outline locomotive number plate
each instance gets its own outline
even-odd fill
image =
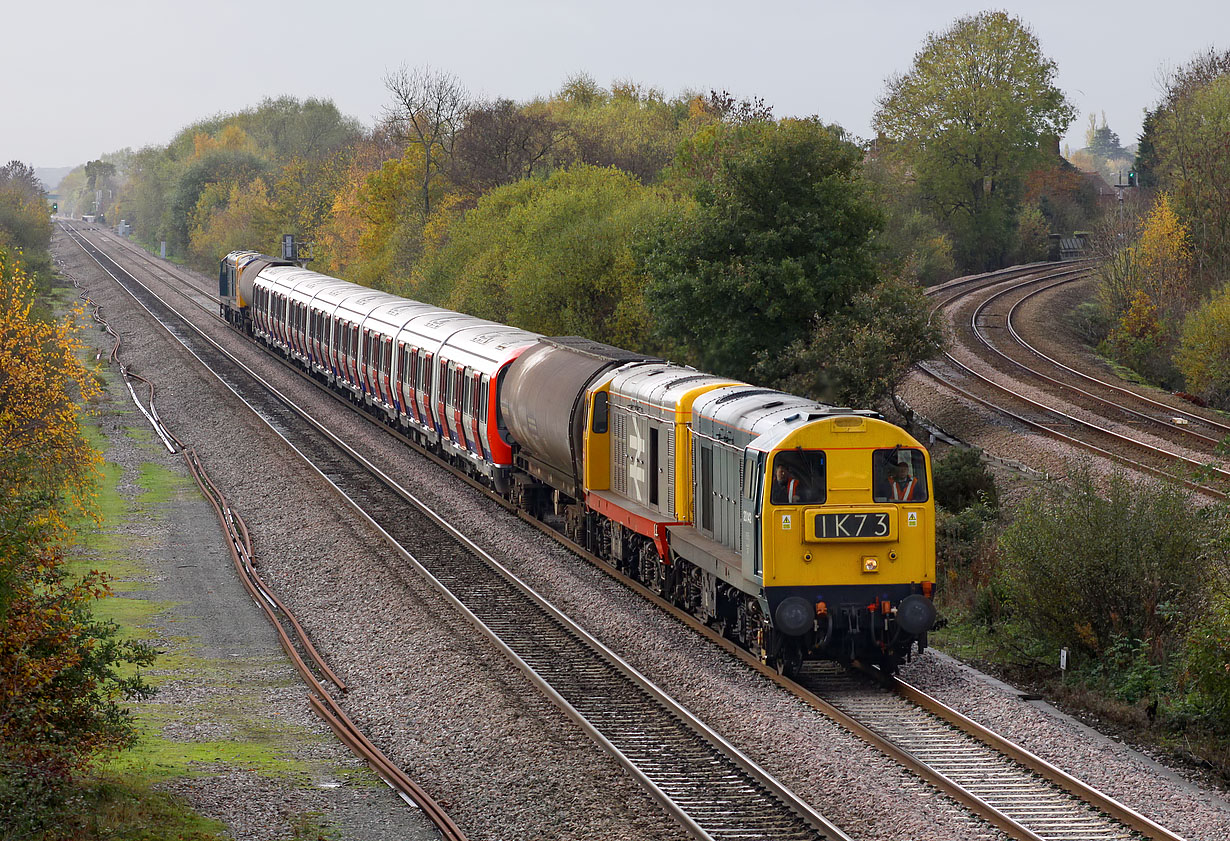
[[[841,540],[858,540],[862,541],[889,540],[895,539],[896,534],[894,511],[842,511],[834,512],[817,513],[807,521],[806,539],[810,541]]]

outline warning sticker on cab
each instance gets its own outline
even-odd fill
[[[782,517],[781,524],[782,530],[791,530],[792,526],[792,518],[790,514],[783,514]]]
[[[907,516],[907,527],[916,527],[918,524],[918,512],[910,511]]]

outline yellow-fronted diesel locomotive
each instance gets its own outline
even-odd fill
[[[347,283],[253,252],[232,252],[221,261],[219,280],[221,310],[234,326],[293,361],[412,438],[487,483],[530,512],[557,524],[568,536],[788,673],[808,659],[857,660],[890,671],[924,645],[934,621],[935,521],[928,453],[915,439],[874,412],[832,407],[576,337],[550,338]]]

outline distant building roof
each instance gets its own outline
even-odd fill
[[[1112,198],[1116,196],[1116,188],[1107,182],[1105,178],[1098,171],[1086,171],[1082,170],[1078,172],[1084,182],[1095,189],[1099,198],[1104,197],[1110,197]]]

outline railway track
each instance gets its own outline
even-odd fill
[[[849,671],[830,664],[807,664],[798,681],[802,687],[836,710],[839,718],[890,755],[900,751],[902,763],[972,810],[983,815],[1011,837],[1033,841],[1108,841],[1112,839],[1154,839],[1158,841],[1177,841],[1178,836],[904,682],[893,678],[886,686],[874,676]]]
[[[894,684],[893,695],[873,683],[852,684],[849,674],[836,684],[816,684],[812,665],[802,685],[792,684],[693,618],[616,573],[597,557],[588,556],[589,561],[645,596],[748,664],[898,761],[965,808],[1015,839],[1098,839],[1143,837],[1171,841],[1178,837],[947,708],[903,684]],[[576,641],[565,641],[545,655],[540,652],[541,637],[532,632],[521,642],[532,657],[526,658],[505,641],[495,642],[529,674],[548,670],[557,658],[571,657]],[[587,684],[587,690],[571,697],[545,686],[543,691],[579,721],[585,718],[585,702],[605,701],[611,690],[598,684]],[[471,572],[457,573],[458,560],[434,558],[433,567],[443,573],[437,582],[462,590],[477,579]],[[633,756],[639,748],[661,758],[662,735],[647,735],[640,722],[628,734],[632,740],[624,746]],[[476,584],[475,598],[484,604],[493,600],[498,590],[516,582],[506,570],[495,579]],[[707,797],[707,789],[690,787],[684,798]],[[355,492],[359,508],[370,489],[364,483]],[[591,731],[594,738],[620,750],[615,740]],[[526,618],[516,618],[507,634],[525,627]],[[764,837],[783,837],[779,823]],[[550,527],[528,518],[535,525],[560,539]],[[498,626],[504,613],[497,609],[490,621]],[[982,755],[974,759],[976,745],[985,745]],[[961,285],[974,285],[978,278],[964,280]],[[567,544],[584,557],[581,547]],[[453,534],[454,539],[466,544],[464,537]],[[965,739],[964,744],[940,740]],[[481,615],[471,619],[481,627]],[[1018,797],[998,797],[1014,791]],[[969,759],[967,766],[952,759]],[[564,616],[556,619],[571,626]]]
[[[1175,841],[1178,837],[902,683],[893,684],[892,693],[873,683],[829,676],[809,665],[802,683],[793,685],[706,626],[639,585],[618,575],[604,562],[567,541],[543,523],[526,517],[527,521],[567,544],[570,548],[789,691],[849,729],[1009,837],[1022,839],[1143,838]],[[463,613],[470,612],[477,627],[486,627],[501,648],[536,681],[543,680],[543,691],[578,721],[588,721],[592,703],[618,697],[599,679],[607,667],[586,667],[583,688],[552,689],[546,675],[557,660],[570,658],[589,645],[564,634],[557,647],[543,648],[538,622],[572,624],[563,616],[517,616],[509,626],[502,618],[512,610],[501,606],[490,612],[469,611],[470,603],[498,605],[496,600],[524,598],[516,593],[519,583],[506,569],[490,579],[468,564],[486,565],[475,556],[438,549],[419,551],[411,563],[421,563],[424,574],[444,587]],[[639,750],[661,759],[665,736],[648,734],[640,722],[621,735],[618,721],[605,732],[589,732],[598,742],[606,741],[630,763]],[[380,505],[364,496],[371,490],[361,482],[350,501],[362,510]],[[402,534],[397,543],[436,546],[435,540],[412,531]],[[706,788],[690,788],[679,796],[685,800],[709,797]],[[471,545],[441,521],[435,524],[461,545]],[[536,629],[514,647],[509,638],[531,625]],[[778,824],[766,837],[788,837]],[[993,796],[995,791],[1019,793],[1015,799]],[[952,762],[953,756],[972,760],[967,766]],[[389,504],[405,509],[405,496]],[[976,278],[960,281],[962,287],[978,283]],[[982,755],[974,761],[975,748],[981,744]],[[1009,272],[1010,279],[1028,272]]]
[[[180,319],[175,310],[94,246],[78,239],[83,248],[179,341],[312,466],[348,504],[380,531],[396,555],[417,571],[478,630],[509,657],[553,702],[609,752],[695,837],[703,839],[848,839],[847,835],[532,590],[412,494],[310,418],[308,414],[215,343]]]
[[[1228,497],[1220,483],[1230,481],[1230,471],[1217,463],[1215,447],[1230,427],[1212,418],[1166,404],[1067,367],[1024,340],[1013,321],[1021,305],[1044,292],[1087,277],[1091,266],[1031,267],[966,279],[931,290],[937,300],[931,315],[952,311],[956,315],[949,327],[963,347],[945,353],[941,360],[918,366],[923,373],[946,388],[1042,434],[1150,474],[1181,482],[1204,496],[1221,499]],[[1062,395],[1035,399],[1024,393],[1034,388]],[[997,330],[1011,337],[1014,344],[997,341],[990,335]],[[1066,380],[1040,370],[1038,364],[1052,365]],[[1153,435],[1142,434],[1142,425],[1150,425]],[[1184,423],[1172,423],[1177,415]]]

